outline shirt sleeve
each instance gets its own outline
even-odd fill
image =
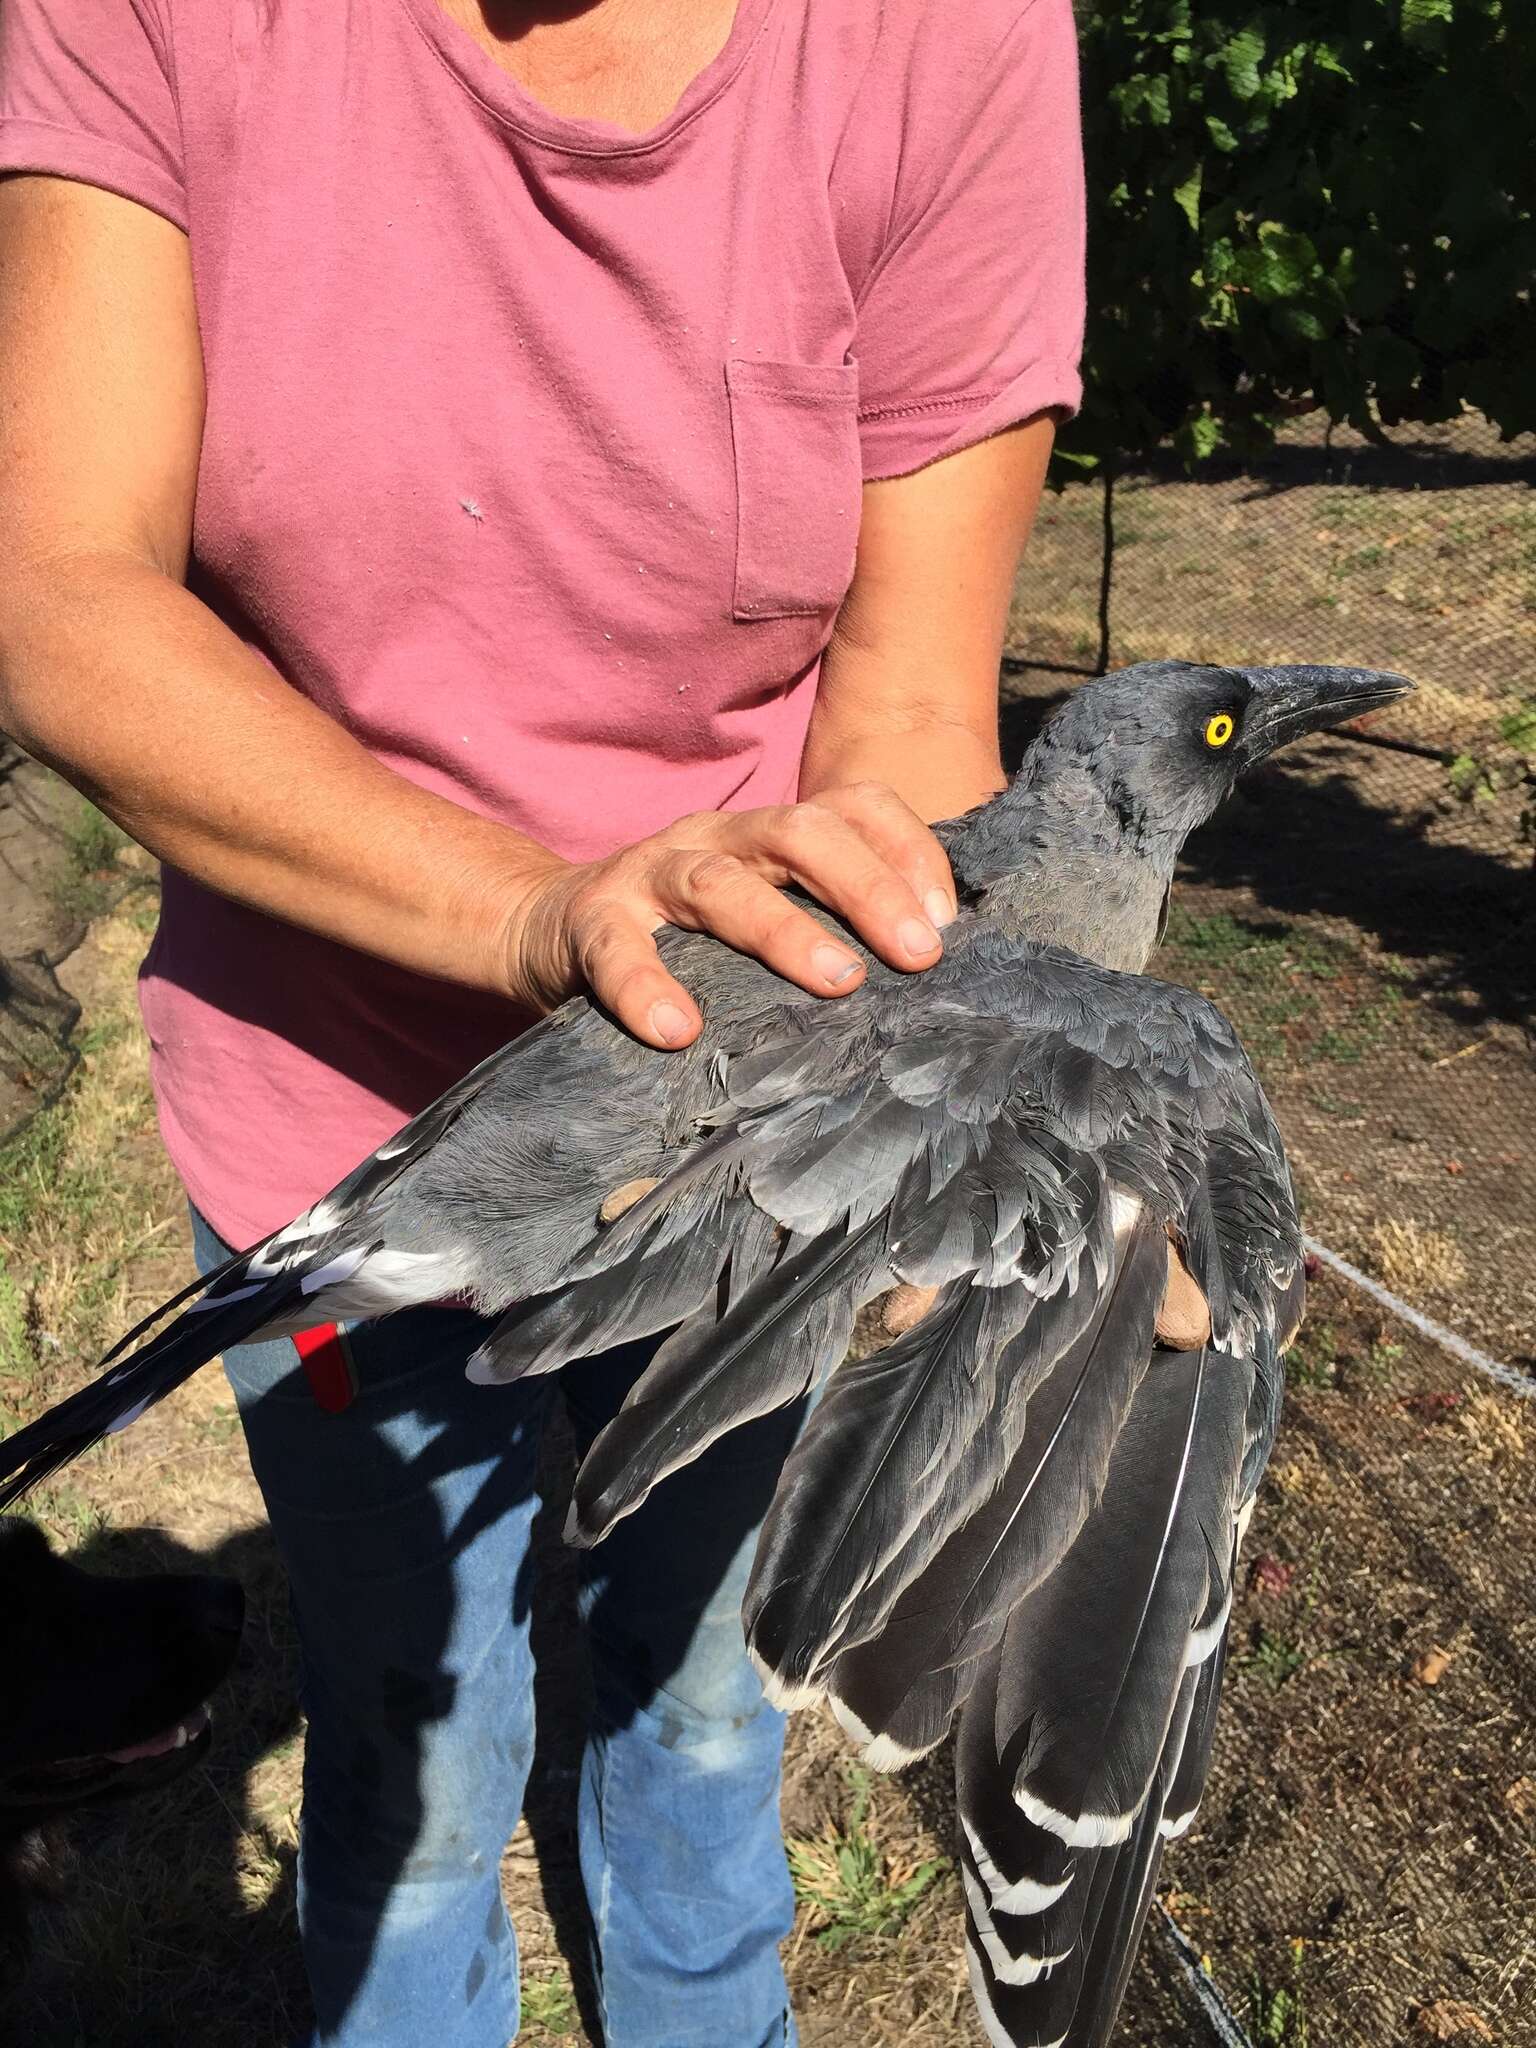
[[[0,0],[0,172],[47,173],[95,185],[147,206],[185,231],[187,214],[169,41],[157,0]]]
[[[1030,0],[975,83],[946,108],[945,135],[914,195],[898,199],[888,239],[861,293],[854,349],[860,373],[859,425],[867,480],[904,474],[1048,409],[1069,416],[1082,398],[1079,370],[1084,314],[1084,195],[1076,38],[1070,0]]]

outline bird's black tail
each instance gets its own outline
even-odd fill
[[[119,1355],[149,1324],[141,1324],[109,1352],[106,1371],[0,1443],[0,1510],[6,1509],[110,1433],[123,1429],[192,1376],[202,1365],[259,1332],[294,1328],[325,1319],[324,1313],[306,1305],[327,1262],[306,1245],[307,1256],[275,1271],[261,1271],[270,1242],[233,1258],[166,1304],[167,1309],[198,1295],[168,1327],[126,1357]]]
[[[226,1349],[255,1337],[289,1333],[345,1315],[373,1315],[453,1295],[464,1284],[451,1259],[397,1252],[370,1266],[385,1244],[384,1198],[410,1167],[426,1155],[523,1041],[515,1040],[492,1055],[412,1119],[315,1204],[268,1238],[182,1290],[113,1346],[97,1379],[0,1443],[0,1509],[5,1509],[102,1438],[126,1426]],[[162,1316],[186,1303],[176,1320],[130,1355],[121,1355]]]
[[[973,1983],[982,2018],[997,2048],[1106,2048],[1152,1891],[1163,1842],[1189,1826],[1206,1775],[1231,1589],[1248,1378],[1239,1360],[1205,1352],[1159,1355],[1141,1386],[1112,1461],[1102,1501],[1058,1570],[1014,1609],[999,1645],[984,1659],[962,1711],[956,1766]]]

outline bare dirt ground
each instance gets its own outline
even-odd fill
[[[1536,1635],[1528,1589],[1536,1539],[1536,1408],[1420,1344],[1323,1276],[1297,1356],[1283,1434],[1251,1536],[1215,1774],[1200,1822],[1164,1866],[1163,1903],[1254,2048],[1536,2047]],[[1532,1361],[1530,1148],[1536,1142],[1518,837],[1502,796],[1477,805],[1447,796],[1440,764],[1324,741],[1267,778],[1193,858],[1162,970],[1217,991],[1264,1065],[1318,1233],[1511,1361]],[[0,2040],[44,2048],[287,2048],[304,2020],[292,1914],[301,1739],[284,1591],[222,1376],[213,1371],[64,1477],[36,1505],[39,1518],[101,1570],[225,1568],[246,1583],[251,1617],[239,1670],[219,1700],[217,1748],[207,1769],[156,1799],[82,1824],[70,1883],[39,1915],[33,1970],[0,2004]],[[90,913],[89,933],[57,971],[81,1009],[73,1080],[0,1158],[0,1428],[37,1410],[81,1379],[110,1337],[175,1288],[189,1269],[183,1206],[154,1137],[131,983],[154,913],[149,874],[29,769],[25,787],[47,823],[27,825],[0,801],[0,955],[62,952]],[[802,1901],[788,1961],[806,2048],[980,2048],[959,1965],[960,1921],[943,1759],[901,1781],[862,1781],[829,1723],[807,1714],[793,1723],[784,1803]],[[504,1877],[521,1935],[530,2048],[592,2043],[570,1967],[579,1906],[568,1820],[584,1693],[562,1556],[550,1539],[539,1606],[540,1761]],[[1202,2011],[1166,1937],[1147,1941],[1121,2031],[1138,2048],[1231,2041]],[[1374,614],[1349,642],[1257,642],[1224,572],[1200,587],[1213,652],[1417,660],[1431,608],[1401,601],[1404,652],[1377,644]],[[1300,480],[1258,501],[1275,528],[1249,555],[1255,591],[1314,575],[1324,482]],[[1195,516],[1227,486],[1162,483],[1148,497],[1193,561],[1212,540]],[[1500,664],[1489,702],[1504,706],[1530,630],[1500,600],[1477,630]],[[45,1096],[62,1074],[46,1027],[10,1063],[11,1105]],[[1030,597],[1052,561],[1037,548],[1016,621],[1037,659],[1073,656],[1070,621],[1052,643]],[[1457,493],[1432,500],[1446,535],[1469,519],[1478,559],[1523,560]],[[1406,524],[1383,560],[1439,562],[1435,542]],[[1023,676],[1020,698],[1047,696],[1057,679]],[[557,1501],[564,1463],[555,1442],[547,1482]],[[1453,602],[1481,600],[1469,569]]]

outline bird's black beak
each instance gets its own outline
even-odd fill
[[[1242,747],[1246,766],[1258,761],[1302,735],[1340,725],[1401,698],[1415,688],[1411,680],[1397,673],[1353,668],[1297,665],[1266,668],[1245,668],[1240,671],[1253,692],[1243,724]]]

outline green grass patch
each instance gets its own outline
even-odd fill
[[[1410,970],[1394,958],[1382,964],[1383,979],[1375,978],[1374,964],[1332,937],[1281,921],[1254,922],[1221,911],[1201,915],[1174,903],[1159,965],[1173,977],[1212,995],[1229,1015],[1259,1066],[1285,1056],[1354,1066],[1379,1049],[1405,1022],[1401,982]],[[1363,1001],[1357,990],[1363,972],[1375,984]]]
[[[1250,2025],[1255,2048],[1310,2048],[1311,2041],[1302,1976],[1303,1944],[1298,1940],[1291,1943],[1292,1961],[1289,1984],[1273,1984],[1256,1972],[1250,1981]]]
[[[1251,1671],[1273,1690],[1277,1690],[1295,1676],[1307,1661],[1307,1653],[1300,1642],[1288,1639],[1266,1629],[1261,1630],[1253,1649],[1239,1660],[1241,1667]]]
[[[1321,509],[1323,518],[1329,525],[1337,527],[1367,525],[1380,520],[1391,511],[1391,506],[1378,491],[1358,487],[1347,492],[1329,496],[1323,501]]]
[[[1319,1056],[1344,1064],[1356,1064],[1378,1049],[1400,1026],[1403,999],[1399,988],[1389,982],[1375,999],[1354,1009],[1345,1020],[1322,1031],[1314,1041],[1313,1050]]]
[[[1281,921],[1256,923],[1220,911],[1201,916],[1175,902],[1171,909],[1164,949],[1172,955],[1185,955],[1199,964],[1233,971],[1242,980],[1256,985],[1279,974],[1298,974],[1320,979],[1333,979],[1356,963],[1348,953],[1317,935]]]
[[[120,858],[131,843],[126,834],[87,799],[80,798],[78,811],[66,826],[66,859],[53,885],[58,902],[72,915],[87,922],[103,914],[118,896],[125,882],[133,879]]]
[[[27,1228],[39,1203],[48,1199],[65,1171],[70,1119],[70,1096],[68,1091],[60,1100],[40,1110],[0,1152],[0,1237],[20,1236]]]
[[[576,2002],[569,1978],[559,1971],[545,1976],[525,1978],[520,1986],[520,2015],[522,2025],[539,2029],[558,2038],[575,2032],[578,2021]]]
[[[219,1447],[233,1442],[239,1437],[241,1425],[237,1408],[232,1403],[219,1405],[195,1423],[195,1430],[200,1441],[214,1447]]]
[[[1256,924],[1220,911],[1201,916],[1175,903],[1172,908],[1162,956],[1175,978],[1213,993],[1230,1011],[1252,1056],[1261,1062],[1283,1056],[1295,1031],[1318,1011],[1318,985],[1336,980],[1346,963],[1325,942],[1284,922]]]
[[[43,1211],[68,1215],[83,1233],[114,1197],[114,1183],[107,1159],[75,1142],[80,1078],[78,1072],[59,1099],[40,1110],[0,1151],[0,1239],[20,1238],[35,1224]],[[129,1028],[123,1019],[110,1019],[93,1027],[80,1039],[79,1050],[85,1060],[118,1045]]]
[[[31,1382],[46,1381],[55,1367],[94,1358],[121,1318],[124,1275],[157,1225],[146,1215],[139,1183],[124,1174],[123,1140],[146,1126],[152,1106],[131,1004],[131,971],[125,961],[123,1001],[104,1008],[80,1045],[81,1061],[58,1099],[44,1107],[0,1149],[0,1375],[14,1383],[5,1390],[19,1407],[29,1406]]]
[[[1332,1391],[1337,1383],[1337,1344],[1334,1329],[1327,1320],[1305,1324],[1285,1358],[1285,1370],[1288,1382],[1294,1386],[1315,1391]]]
[[[868,1826],[872,1774],[862,1767],[850,1766],[847,1774],[854,1795],[846,1824],[815,1837],[791,1839],[786,1848],[797,1897],[817,1921],[816,1941],[832,1953],[856,1942],[887,1938],[895,1934],[926,1891],[949,1866],[945,1858],[934,1858],[906,1868],[893,1864],[871,1837]]]
[[[42,1523],[70,1550],[82,1547],[109,1527],[109,1519],[105,1512],[65,1481],[57,1480],[34,1489],[28,1500],[27,1509],[29,1517]]]

